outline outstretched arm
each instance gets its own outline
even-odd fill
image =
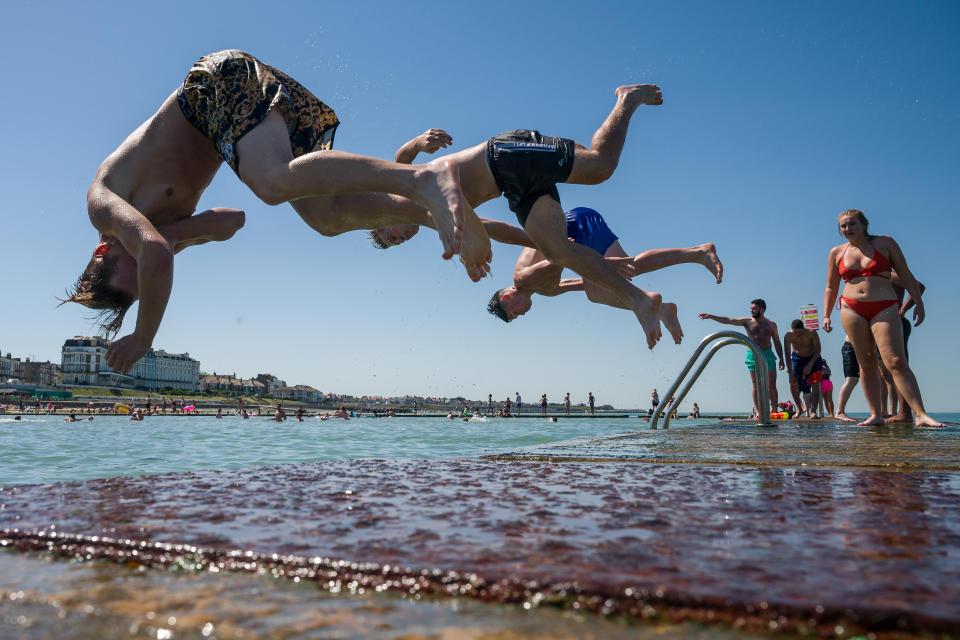
[[[719,323],[737,326],[746,326],[748,322],[749,318],[732,318],[704,313],[700,313],[698,317],[701,319],[707,319],[715,321]]]
[[[198,245],[213,241],[224,241],[232,237],[245,224],[245,213],[240,210],[218,207],[191,216],[177,221],[169,225],[161,225],[156,228],[161,234],[173,247],[174,253],[178,253],[187,247]]]
[[[103,237],[116,238],[136,262],[139,304],[136,325],[133,333],[111,343],[106,355],[106,363],[115,370],[126,373],[147,353],[159,327],[169,298],[173,279],[173,254],[172,247],[150,222],[140,212],[98,180],[88,191],[88,212],[92,223],[101,233]]]
[[[509,244],[533,248],[537,248],[524,230],[519,227],[502,221],[480,218],[482,224],[491,239],[504,244]]]
[[[584,287],[583,278],[568,278],[566,279],[561,279],[557,285],[551,289],[543,291],[538,291],[539,294],[552,297],[568,292],[575,291],[583,291]]]
[[[407,142],[398,149],[395,155],[395,162],[403,164],[411,164],[418,154],[422,152],[429,153],[433,153],[440,148],[445,148],[452,143],[452,137],[446,132],[441,129],[434,129],[432,128]]]

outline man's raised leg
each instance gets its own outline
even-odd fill
[[[661,337],[660,320],[661,295],[654,292],[645,292],[629,283],[598,252],[567,240],[565,219],[559,203],[549,196],[541,196],[532,207],[525,226],[526,233],[551,262],[573,270],[585,280],[593,282],[607,290],[616,297],[622,307],[632,310],[643,327],[648,347],[652,349]]]
[[[654,249],[646,251],[633,257],[633,263],[636,274],[646,273],[685,263],[694,263],[701,264],[713,274],[719,285],[722,281],[723,273],[723,266],[717,255],[716,249],[713,243],[705,243],[697,246],[685,248]]]
[[[578,145],[572,170],[566,182],[574,184],[597,184],[609,178],[616,169],[625,141],[630,120],[635,110],[641,105],[659,105],[663,102],[660,90],[656,85],[627,85],[616,88],[616,105],[592,138],[590,150]]]
[[[272,205],[311,196],[369,192],[389,193],[407,197],[430,210],[444,249],[443,258],[448,259],[460,251],[466,234],[471,254],[462,256],[471,279],[479,280],[482,274],[480,265],[489,258],[489,240],[484,233],[478,237],[478,230],[482,231],[482,225],[466,218],[476,215],[462,194],[459,183],[459,170],[456,164],[440,159],[424,165],[407,165],[336,151],[313,152],[294,158],[288,141],[286,124],[279,112],[274,111],[236,143],[240,177],[262,201]]]

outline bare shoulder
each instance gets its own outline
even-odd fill
[[[899,250],[899,246],[895,240],[889,235],[882,236],[878,236],[873,239],[873,243],[875,247],[885,252],[889,252],[893,250]]]

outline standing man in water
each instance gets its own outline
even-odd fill
[[[750,317],[738,318],[732,318],[704,313],[699,314],[699,319],[708,319],[724,324],[743,327],[746,333],[757,345],[762,351],[767,364],[769,385],[770,412],[777,412],[778,398],[776,383],[777,363],[774,356],[772,345],[776,348],[780,370],[785,368],[784,354],[781,348],[780,340],[776,323],[765,317],[766,304],[763,299],[758,298],[751,301],[750,306]],[[756,377],[756,362],[752,349],[748,349],[745,362],[751,377],[753,405],[758,411],[762,411],[758,401]]]
[[[339,121],[335,113],[292,78],[241,51],[227,50],[202,57],[191,69],[181,87],[164,101],[159,110],[135,131],[102,164],[87,194],[88,215],[100,235],[99,245],[68,299],[103,312],[102,327],[107,334],[116,334],[132,301],[140,299],[135,331],[111,343],[105,361],[112,369],[125,373],[148,351],[158,330],[169,298],[173,280],[173,246],[156,229],[192,217],[199,199],[224,161],[263,202],[273,206],[288,201],[307,222],[338,218],[337,199],[310,197],[337,194],[364,194],[354,199],[374,213],[395,206],[396,196],[404,196],[429,212],[443,245],[445,259],[459,252],[472,280],[479,280],[489,268],[489,240],[460,188],[458,166],[443,158],[426,165],[408,166],[330,150]]]

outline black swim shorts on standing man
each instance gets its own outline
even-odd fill
[[[510,209],[515,213],[521,226],[525,227],[531,208],[539,197],[547,194],[559,203],[559,195],[555,185],[559,182],[565,182],[573,168],[575,145],[573,140],[543,136],[539,132],[530,130],[513,130],[497,136],[487,141],[487,162],[498,188],[508,200]]]

